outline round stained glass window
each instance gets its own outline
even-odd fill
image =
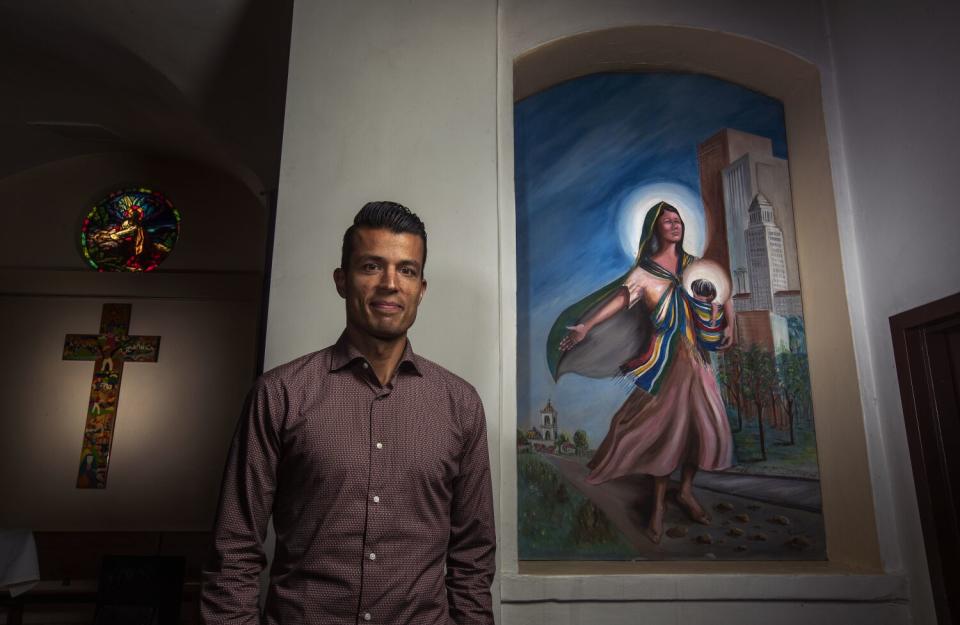
[[[93,207],[84,220],[81,230],[81,248],[86,261],[98,271],[138,272],[154,270],[171,252],[178,238],[180,226],[180,214],[169,199],[159,192],[143,188],[114,191]]]

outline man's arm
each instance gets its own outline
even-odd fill
[[[214,533],[213,553],[203,572],[201,607],[203,621],[206,625],[233,624],[259,624],[259,576],[267,561],[263,547],[269,515],[272,509],[280,447],[274,420],[283,413],[280,403],[274,400],[271,391],[261,378],[250,393],[232,442],[224,475]]]
[[[451,509],[451,525],[447,559],[446,584],[450,618],[458,625],[493,625],[492,604],[490,589],[495,571],[495,549],[496,543],[492,491],[484,411],[479,397],[472,393],[469,403],[465,406],[462,421],[465,432],[464,448],[459,473],[453,484],[454,494]]]

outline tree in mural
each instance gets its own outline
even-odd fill
[[[574,432],[573,443],[576,447],[577,455],[583,455],[587,450],[589,446],[588,436],[584,430],[579,429]]]
[[[744,398],[741,386],[741,380],[743,353],[739,346],[735,346],[721,356],[721,364],[718,372],[717,379],[723,387],[730,403],[734,405],[737,415],[737,424],[733,431],[738,432],[742,431],[743,425]]]
[[[789,442],[792,446],[796,443],[795,432],[797,415],[809,402],[810,394],[808,364],[806,355],[802,353],[782,352],[777,355],[777,367],[779,374],[779,384],[785,410],[787,414],[790,438]]]
[[[787,316],[789,339],[789,351],[793,353],[806,353],[806,338],[803,318],[799,316]]]
[[[772,405],[772,399],[778,387],[778,382],[775,361],[772,353],[755,344],[742,352],[741,365],[741,387],[745,400],[751,403],[754,409],[758,424],[758,433],[761,456],[761,460],[767,460],[764,424],[764,410],[768,405]]]
[[[522,430],[518,428],[517,431],[517,444],[519,448],[528,444],[527,434]]]

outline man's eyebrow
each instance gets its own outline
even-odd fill
[[[372,261],[383,262],[386,260],[383,257],[371,254],[362,254],[356,259],[359,261]]]

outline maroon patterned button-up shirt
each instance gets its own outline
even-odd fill
[[[201,608],[206,624],[258,624],[259,574],[265,563],[263,547],[268,518],[272,513],[278,541],[265,608],[265,623],[286,625],[353,624],[493,625],[490,589],[494,573],[495,534],[485,419],[480,399],[472,386],[439,366],[414,354],[409,343],[393,380],[381,387],[368,361],[342,336],[336,345],[285,364],[261,376],[252,391],[229,453],[215,529],[214,558],[204,577]]]

